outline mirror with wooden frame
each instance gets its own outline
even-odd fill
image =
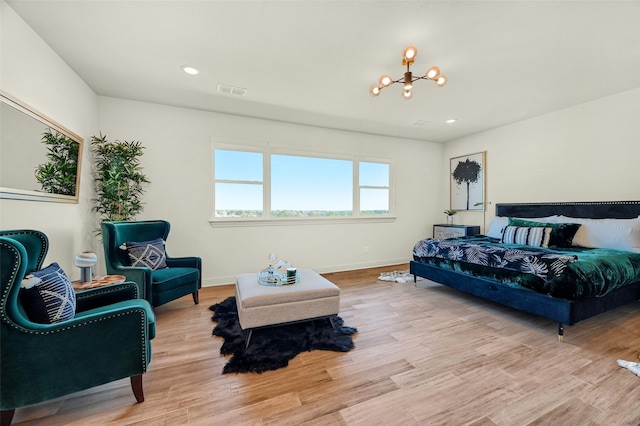
[[[83,142],[82,138],[44,115],[8,94],[0,91],[0,198],[69,203],[78,203]]]

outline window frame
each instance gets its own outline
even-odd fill
[[[392,159],[366,156],[322,152],[315,150],[305,150],[295,146],[265,142],[241,143],[212,138],[211,149],[212,166],[210,223],[213,227],[302,224],[328,224],[362,222],[390,222],[395,221],[394,163]],[[271,155],[299,156],[331,160],[344,160],[351,161],[353,170],[352,175],[352,216],[304,217],[271,217]],[[258,153],[262,154],[263,164],[263,217],[215,217],[215,191],[216,183],[228,182],[224,180],[217,181],[215,177],[215,150],[221,150]],[[360,191],[364,186],[359,186],[359,166],[360,162],[388,164],[389,168],[389,213],[385,215],[360,215]]]

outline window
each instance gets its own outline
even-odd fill
[[[380,163],[360,162],[359,167],[360,210],[360,215],[389,215],[389,164]]]
[[[353,212],[353,165],[352,161],[285,155],[271,155],[271,217],[288,217],[301,216],[308,217],[331,216],[351,216]]]
[[[214,215],[216,219],[243,218],[252,219],[351,217],[389,216],[391,212],[390,163],[361,161],[357,159],[331,158],[308,155],[292,155],[286,153],[246,151],[214,148]]]
[[[263,154],[254,152],[219,150],[215,150],[214,157],[215,186],[214,190],[215,198],[215,217],[263,217],[264,186],[263,181]]]

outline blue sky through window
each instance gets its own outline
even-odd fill
[[[271,155],[271,166],[272,210],[322,210],[337,211],[352,210],[353,161],[282,155]]]
[[[215,188],[215,203],[216,215],[228,215],[223,211],[237,211],[231,215],[247,215],[238,211],[262,211],[264,185],[271,184],[271,212],[352,212],[355,207],[353,199],[354,171],[354,161],[348,160],[275,154],[269,156],[271,173],[271,182],[264,182],[263,155],[269,155],[257,152],[216,149],[214,158]],[[390,165],[385,163],[359,162],[358,186],[370,186],[379,188],[360,188],[360,211],[376,211],[389,212],[389,179]]]

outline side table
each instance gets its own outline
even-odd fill
[[[75,291],[90,289],[123,282],[127,279],[124,275],[105,275],[107,276],[97,277],[93,280],[88,282],[83,282],[79,280],[71,282]]]
[[[437,224],[433,226],[433,232],[434,238],[439,240],[451,238],[457,238],[467,236],[471,236],[480,234],[480,226],[459,225],[447,224]]]

